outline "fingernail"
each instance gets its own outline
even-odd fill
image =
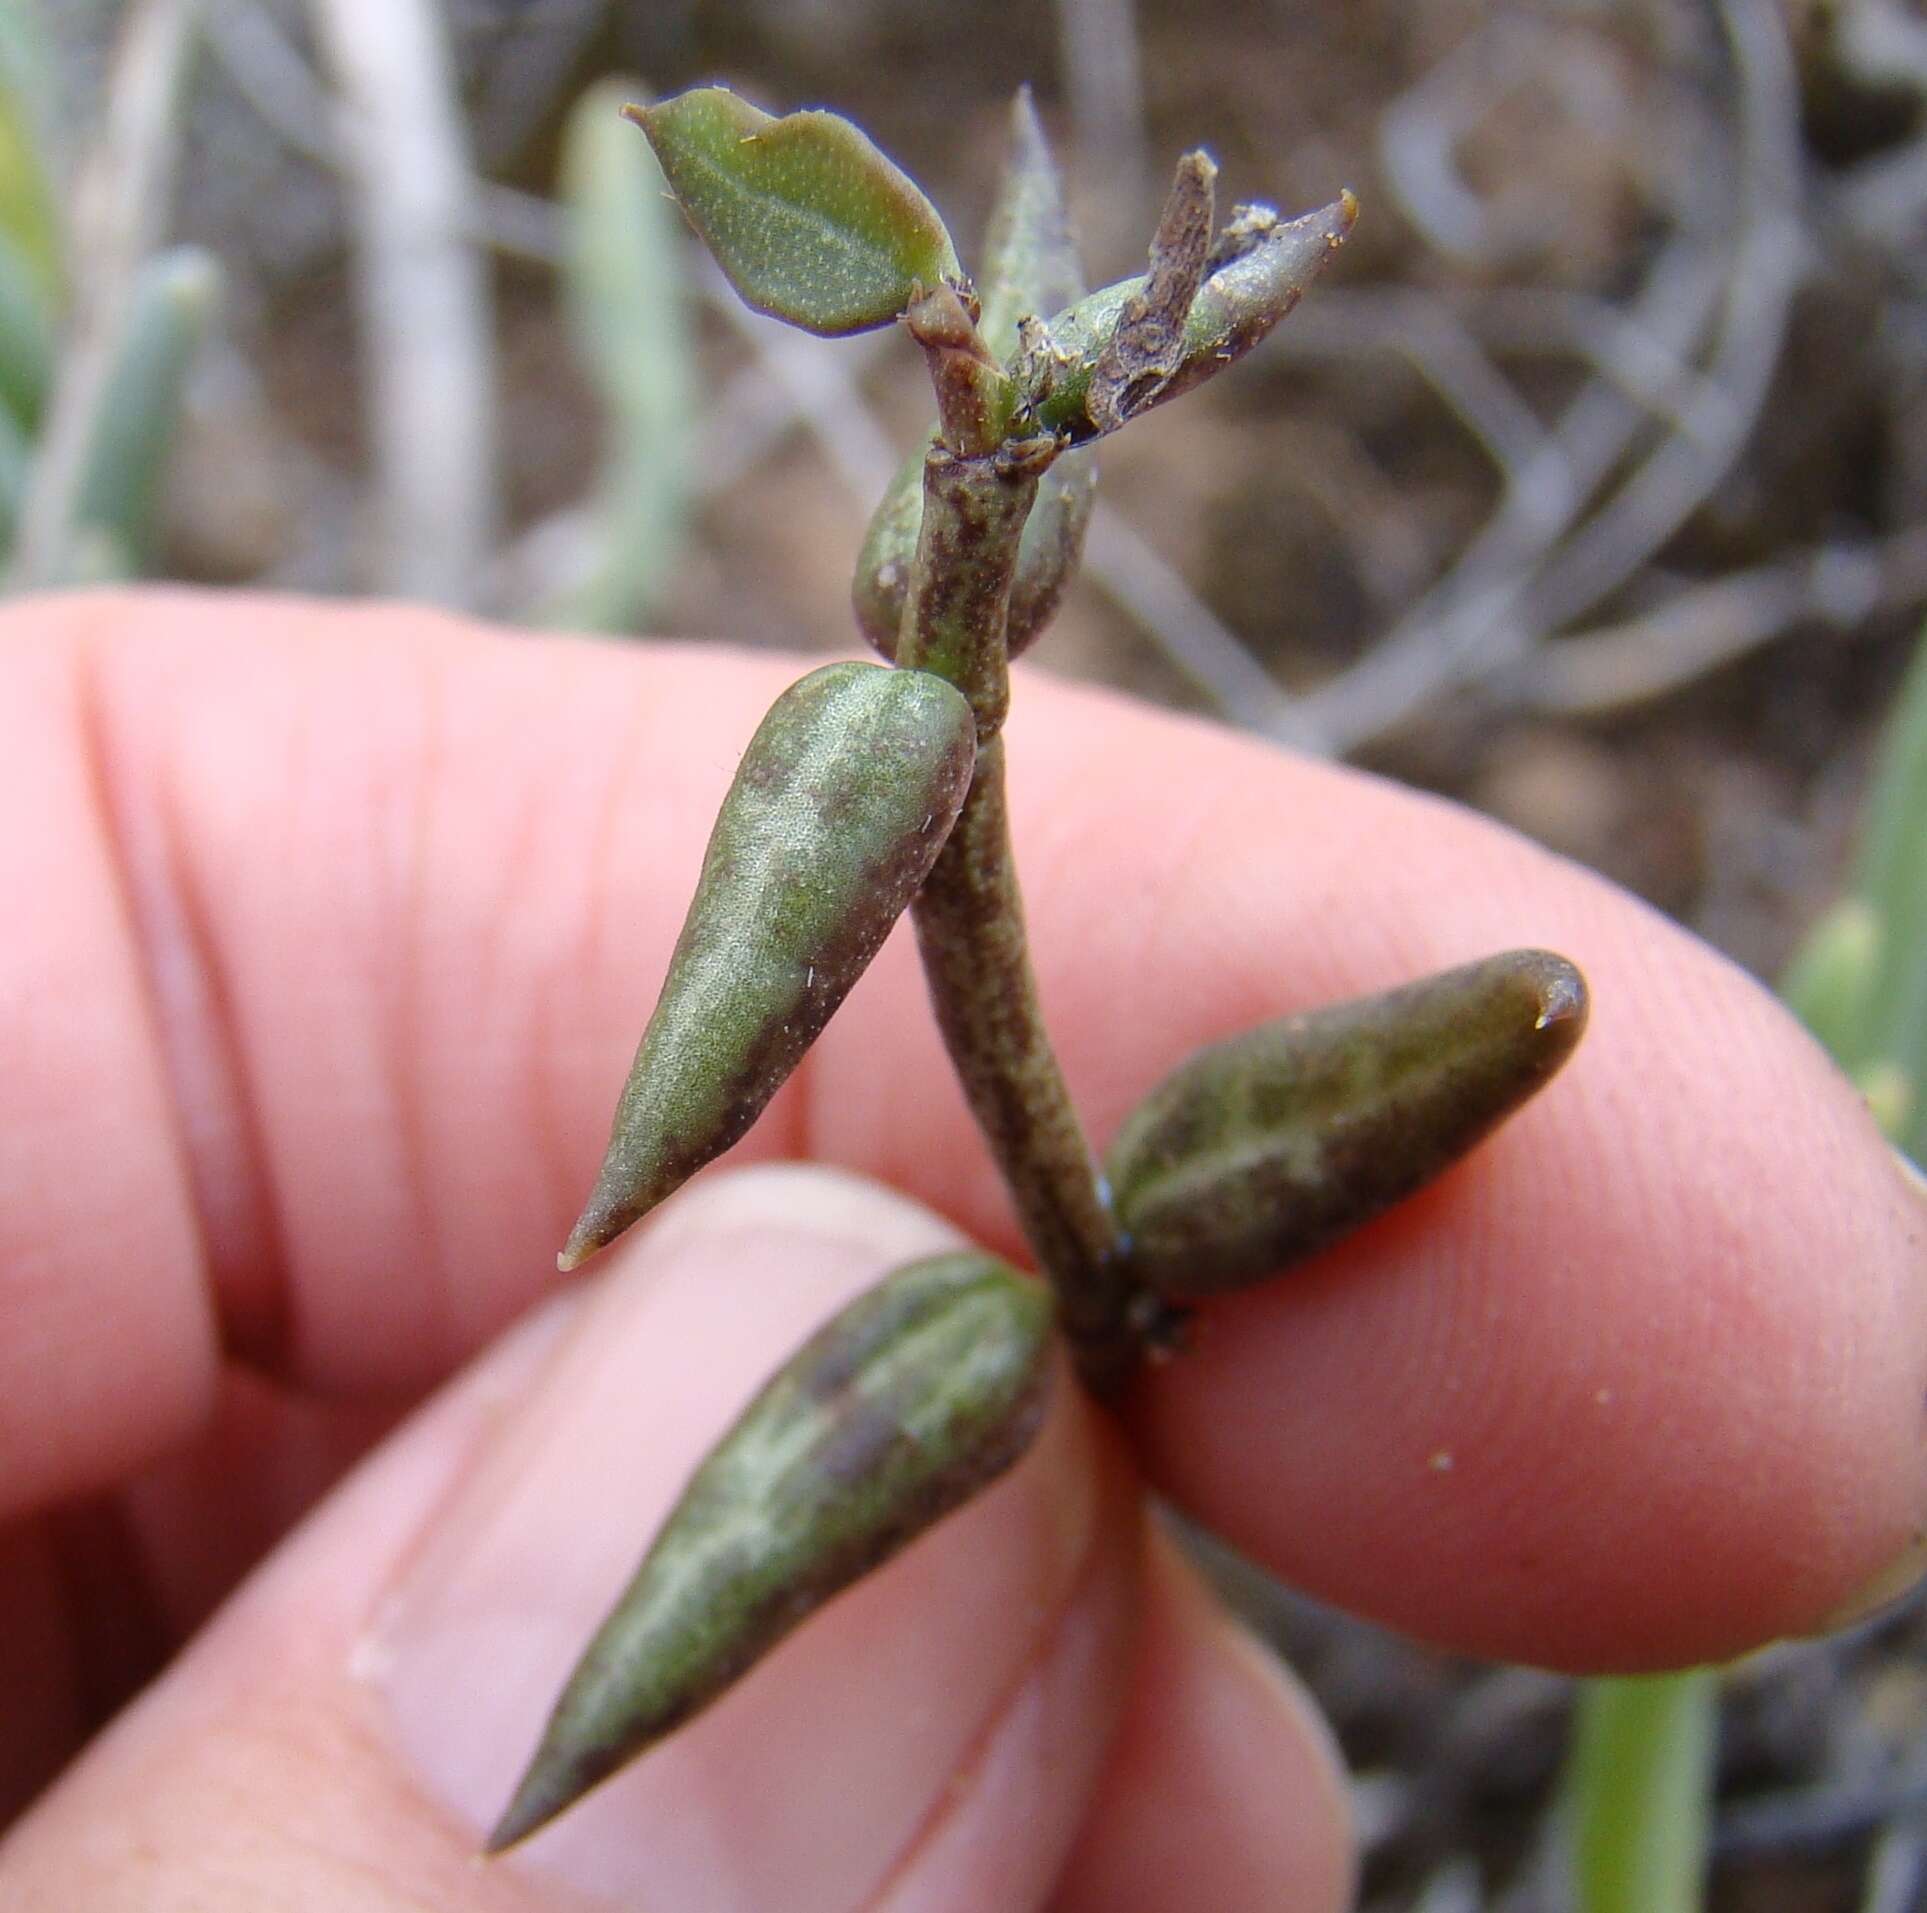
[[[398,1744],[429,1792],[482,1846],[579,1652],[627,1580],[693,1468],[767,1376],[838,1307],[903,1261],[955,1246],[955,1235],[924,1211],[868,1185],[815,1170],[761,1170],[716,1178],[682,1195],[630,1249],[618,1250],[599,1291],[450,1506],[439,1513],[372,1622],[356,1664],[386,1692]],[[930,1817],[996,1706],[1008,1698],[1089,1551],[1097,1512],[1089,1458],[1064,1451],[1090,1439],[1081,1416],[1054,1413],[1036,1449],[1005,1480],[822,1611],[708,1711],[496,1865],[586,1892],[651,1897],[680,1908],[840,1907],[867,1902]]]

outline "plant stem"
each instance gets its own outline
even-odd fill
[[[1145,1335],[1125,1268],[1125,1249],[1044,1024],[1028,954],[1023,910],[1008,828],[1001,729],[1008,707],[1007,612],[1022,526],[1055,447],[1046,439],[967,458],[934,444],[925,461],[923,517],[896,663],[942,675],[966,695],[978,720],[978,751],[971,793],[912,909],[936,1017],[980,1129],[1007,1183],[1025,1235],[1057,1294],[1061,1319],[1085,1381],[1102,1392],[1123,1384],[1136,1364]]]
[[[924,351],[938,404],[941,440],[957,456],[974,457],[996,452],[1003,448],[1017,394],[1012,382],[987,347],[975,323],[979,309],[973,295],[968,304],[956,288],[943,284],[919,296],[903,313],[905,326]],[[1055,442],[1047,441],[1046,465],[1055,454]]]
[[[896,663],[940,675],[962,691],[972,706],[980,746],[999,734],[1008,710],[1007,614],[1022,532],[1036,496],[1039,478],[1056,450],[1053,442],[1025,441],[977,456],[959,456],[939,441],[926,454],[923,478],[924,508],[899,639]]]
[[[1581,1688],[1574,1749],[1567,1785],[1577,1903],[1584,1913],[1697,1913],[1703,1902],[1712,1767],[1717,1733],[1718,1673],[1710,1668],[1667,1675],[1587,1681]]]

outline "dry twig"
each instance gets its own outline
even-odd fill
[[[1783,23],[1768,0],[1718,0],[1737,85],[1736,177],[1720,210],[1696,204],[1687,179],[1681,218],[1698,215],[1662,253],[1628,316],[1614,377],[1595,376],[1523,464],[1517,418],[1483,408],[1460,406],[1509,480],[1498,511],[1453,567],[1356,666],[1298,704],[1298,719],[1326,748],[1345,752],[1404,723],[1443,693],[1514,670],[1551,632],[1598,603],[1640,570],[1725,476],[1758,419],[1806,252],[1796,212],[1798,105]],[[1713,310],[1718,312],[1707,362],[1697,378],[1670,379],[1672,427],[1616,491],[1594,500],[1652,415],[1626,391],[1624,340],[1641,339],[1640,359],[1685,359]],[[1421,331],[1417,362],[1437,384],[1447,377]],[[1322,317],[1329,350],[1346,315],[1328,297]],[[1737,232],[1732,244],[1708,267],[1709,240],[1726,226]],[[1319,314],[1290,343],[1316,347]]]
[[[1642,617],[1538,646],[1502,692],[1535,709],[1559,714],[1594,716],[1643,704],[1696,681],[1800,624],[1814,623],[1849,631],[1879,613],[1913,608],[1927,602],[1927,527],[1915,527],[1871,548],[1835,543],[1685,589]]]
[[[362,337],[369,367],[365,410],[376,469],[382,589],[455,605],[472,604],[493,548],[496,520],[494,380],[487,289],[470,235],[470,174],[446,45],[433,0],[312,0],[316,36],[336,82],[339,162],[353,185]]]
[[[1087,158],[1103,160],[1127,203],[1136,203],[1147,174],[1148,141],[1146,136],[1142,64],[1133,0],[1057,0],[1060,67],[1078,148]]]

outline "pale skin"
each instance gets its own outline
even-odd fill
[[[1020,670],[1010,731],[1013,809],[1043,996],[1078,1103],[1100,1142],[1163,1071],[1198,1044],[1255,1021],[1520,943],[1561,949],[1588,972],[1596,1010],[1581,1052],[1540,1101],[1429,1193],[1281,1283],[1212,1306],[1191,1355],[1146,1377],[1115,1424],[1061,1386],[1044,1438],[1011,1478],[812,1623],[710,1715],[520,1853],[481,1869],[472,1858],[563,1670],[702,1448],[766,1371],[844,1296],[958,1231],[1022,1256],[941,1054],[906,937],[896,937],[735,1160],[826,1165],[707,1176],[558,1302],[552,1258],[584,1191],[734,758],[798,661],[710,649],[597,646],[492,634],[414,610],[135,593],[13,605],[0,620],[0,1395],[0,1799],[22,1814],[0,1852],[0,1901],[132,1908],[1021,1907],[1342,1907],[1352,1867],[1337,1770],[1311,1708],[1234,1628],[1143,1515],[1145,1479],[1310,1591],[1445,1646],[1576,1669],[1674,1666],[1814,1629],[1914,1542],[1927,1509],[1927,1203],[1817,1051],[1757,985],[1604,883],[1459,810]]]

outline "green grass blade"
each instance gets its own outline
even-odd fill
[[[1863,1052],[1879,974],[1885,930],[1878,912],[1862,898],[1848,897],[1829,911],[1810,929],[1779,983],[1782,1000],[1835,1058],[1849,1061]]]
[[[194,357],[213,321],[220,291],[220,269],[210,254],[185,246],[156,256],[144,265],[136,281],[119,354],[107,381],[82,469],[68,555],[69,571],[82,548],[116,550],[136,569],[150,554],[166,461]]]
[[[26,253],[10,235],[0,229],[0,404],[27,433],[40,423],[52,378],[55,352],[55,311],[43,282]]]
[[[53,62],[40,0],[10,0],[0,11],[0,84],[28,101],[45,100],[54,82]]]
[[[1702,1669],[1672,1675],[1594,1680],[1580,1692],[1567,1799],[1577,1905],[1581,1913],[1695,1913],[1702,1903],[1717,1722],[1718,1673]]]
[[[1880,948],[1860,1042],[1839,1058],[1859,1080],[1897,1078],[1906,1091],[1896,1141],[1919,1163],[1927,1158],[1927,980],[1927,637],[1922,638],[1888,722],[1876,762],[1868,804],[1866,832],[1854,888],[1881,923]]]
[[[596,545],[586,574],[540,611],[546,621],[581,629],[638,630],[677,562],[687,519],[693,466],[693,358],[681,255],[681,223],[650,148],[620,116],[621,103],[636,90],[606,82],[590,90],[570,114],[563,142],[562,192],[571,234],[563,286],[577,351],[604,405],[608,440],[593,506]]]
[[[31,457],[31,447],[22,429],[10,412],[0,406],[0,560],[4,560],[17,521]]]

